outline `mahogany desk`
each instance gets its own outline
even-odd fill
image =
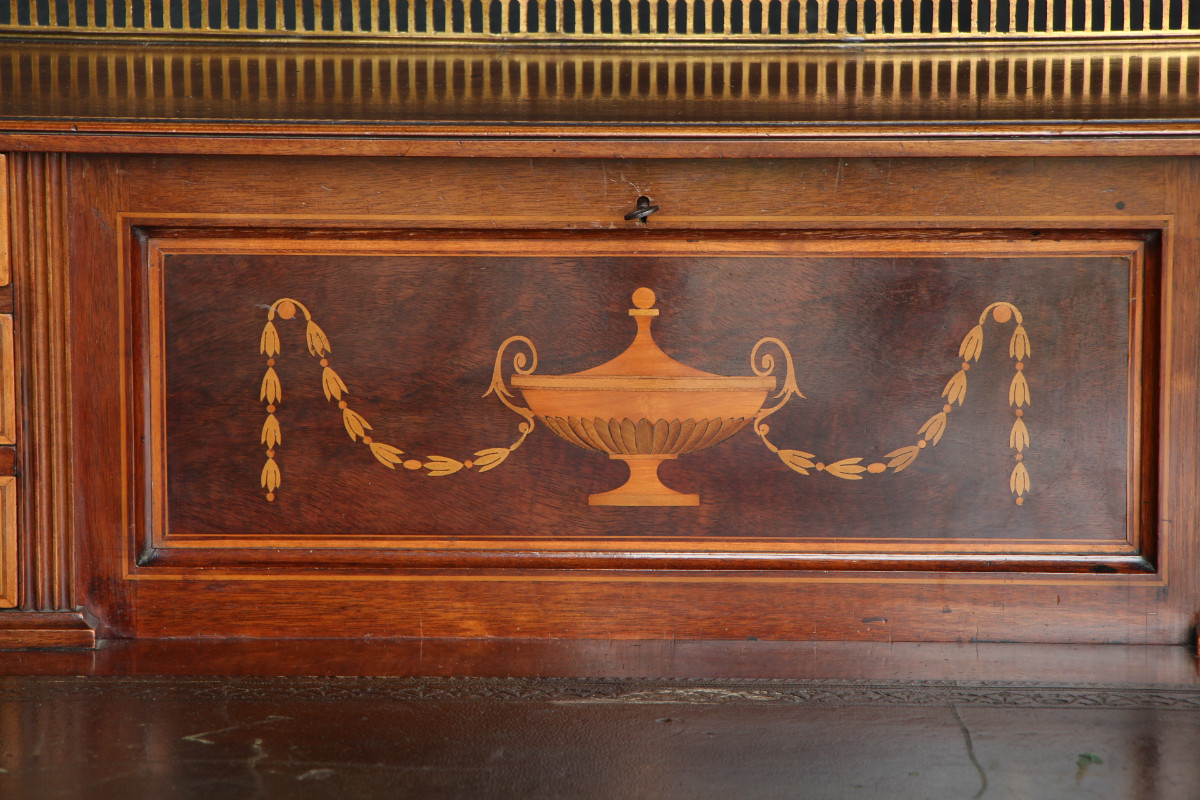
[[[260,37],[58,39],[15,31],[0,41],[0,191],[6,192],[0,301],[0,502],[0,639],[6,647],[85,647],[110,639],[334,638],[713,639],[1179,645],[1193,642],[1200,602],[1197,478],[1200,267],[1200,50],[1185,36],[1052,46],[1031,41],[804,47],[508,43],[273,42]]]

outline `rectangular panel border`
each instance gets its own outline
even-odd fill
[[[930,569],[971,572],[1102,572],[1147,573],[1155,570],[1145,554],[1154,550],[1153,515],[1138,514],[1146,483],[1156,486],[1156,480],[1141,480],[1140,415],[1146,408],[1137,389],[1144,375],[1139,346],[1143,320],[1143,292],[1135,288],[1131,300],[1131,348],[1129,414],[1129,521],[1126,540],[1020,540],[1020,553],[1003,547],[999,542],[980,542],[948,556],[928,553],[931,540],[863,540],[833,553],[821,553],[821,559],[803,547],[806,541],[819,542],[822,550],[829,549],[829,540],[766,540],[777,547],[765,553],[729,551],[729,542],[702,552],[690,541],[687,547],[665,548],[663,542],[630,541],[619,537],[604,540],[621,546],[620,555],[608,563],[595,557],[580,559],[576,541],[559,546],[542,538],[473,538],[453,551],[458,560],[448,564],[445,558],[447,541],[433,537],[304,538],[279,549],[324,549],[323,560],[332,556],[331,563],[353,568],[374,562],[395,567],[397,549],[409,555],[422,549],[438,549],[442,567],[554,568],[575,567],[742,569],[780,568],[767,562],[771,559],[788,559],[788,571],[823,569],[896,571]],[[151,577],[139,567],[154,567],[159,577],[168,578],[161,570],[199,566],[232,568],[231,574],[244,574],[247,559],[278,568],[287,566],[287,553],[264,554],[256,537],[231,535],[197,536],[170,536],[166,529],[165,487],[166,483],[163,382],[165,373],[161,358],[165,334],[161,312],[163,257],[168,254],[213,252],[217,239],[187,235],[204,224],[196,215],[152,215],[153,223],[184,223],[168,238],[151,241],[142,229],[147,220],[126,216],[124,241],[131,242],[129,269],[139,269],[138,264],[150,265],[145,291],[137,291],[138,275],[133,273],[134,307],[150,325],[132,332],[148,347],[134,344],[131,364],[143,363],[157,379],[149,381],[150,395],[135,403],[149,413],[150,423],[143,457],[150,468],[143,473],[132,459],[151,500],[148,506],[137,508],[137,490],[125,500],[133,518],[143,520],[146,527],[132,542],[138,568],[131,564],[129,575]],[[452,238],[443,232],[439,238],[421,239],[417,244],[386,239],[394,223],[370,230],[377,238],[361,237],[366,220],[359,219],[359,238],[344,241],[347,255],[404,255],[406,246],[412,254],[427,254],[440,248],[460,254],[510,254],[527,252],[526,242]],[[1130,257],[1135,283],[1145,282],[1144,239],[1133,236],[1148,229],[1130,226],[1129,218],[1120,218],[1114,226],[1070,226],[1075,230],[1127,232],[1129,237],[1104,240],[1005,242],[1004,250],[991,253],[994,258],[1025,254],[1099,254],[1098,245],[1111,245],[1113,255]],[[226,220],[224,236],[249,240],[255,252],[311,254],[294,239],[257,235],[253,225],[231,231]],[[855,218],[855,224],[825,227],[861,232],[865,236],[851,241],[821,241],[828,251],[815,248],[805,255],[862,255],[871,220]],[[642,250],[631,251],[627,240],[617,244],[591,240],[597,252],[630,255],[660,253],[653,240],[637,241]],[[912,242],[911,255],[944,254],[955,239]],[[1061,220],[1005,218],[1006,228],[1054,228]],[[719,240],[697,245],[692,253],[720,256]],[[941,219],[937,228],[914,225],[924,235],[958,231]],[[549,231],[542,240],[569,240],[576,249],[579,243],[569,232]],[[513,557],[523,549],[535,549],[544,556],[543,563],[534,564],[527,558]],[[700,555],[705,563],[682,564],[681,557]],[[137,388],[130,380],[142,372],[136,367],[122,383]],[[672,253],[687,249],[679,242],[669,242]],[[305,231],[320,226],[318,220],[306,219]],[[889,230],[900,227],[898,218],[888,218]],[[896,239],[889,239],[889,254],[896,255]],[[761,255],[777,255],[781,251],[767,247]],[[380,562],[378,554],[385,550],[393,554]],[[743,247],[736,250],[738,255],[754,255]],[[589,539],[588,551],[595,551],[595,539]],[[1063,546],[1075,544],[1069,558]],[[744,244],[750,234],[733,237]],[[971,255],[987,257],[986,248]],[[463,249],[466,243],[474,246],[478,252]],[[420,567],[419,557],[408,566]],[[890,552],[878,553],[884,543]],[[122,484],[129,490],[128,474]],[[972,229],[982,222],[974,218]],[[554,537],[560,544],[567,537]],[[864,565],[874,555],[875,563]],[[990,228],[999,220],[989,219]]]

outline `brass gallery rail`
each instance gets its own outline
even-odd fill
[[[907,41],[1138,38],[1197,35],[1200,17],[1190,0],[815,0],[449,0],[70,0],[0,0],[0,30],[32,32],[170,37],[206,37],[307,38],[389,40],[449,39],[491,41],[728,42],[787,43],[810,41]]]

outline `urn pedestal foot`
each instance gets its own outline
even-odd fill
[[[625,462],[630,469],[630,477],[621,487],[607,492],[589,495],[588,504],[592,506],[699,506],[699,495],[681,493],[664,486],[658,474],[659,465],[665,460],[672,460],[677,457],[672,454],[655,454],[651,455],[611,455],[612,459]]]

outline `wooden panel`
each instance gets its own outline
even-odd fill
[[[1200,219],[1200,161],[1188,159],[1169,172],[1166,199],[1180,221],[1166,248],[1174,266],[1174,280],[1164,284],[1162,365],[1163,389],[1160,402],[1163,480],[1160,496],[1161,529],[1167,546],[1162,549],[1163,571],[1180,575],[1170,589],[1180,607],[1191,609],[1192,639],[1200,648],[1200,529],[1200,495],[1194,488],[1200,480],[1200,398],[1190,385],[1200,365],[1200,331],[1191,332],[1189,320],[1195,319],[1194,309],[1200,307],[1200,236],[1193,235],[1195,221]],[[1175,336],[1174,330],[1182,327],[1188,329]]]
[[[1151,569],[1142,556],[1154,533],[1140,528],[1141,460],[1129,452],[1141,435],[1142,238],[946,238],[946,232],[861,232],[700,242],[648,236],[554,239],[372,241],[366,232],[312,244],[312,227],[283,239],[184,238],[181,230],[148,239],[151,385],[163,387],[150,428],[134,435],[153,444],[151,516],[159,522],[140,561],[146,566],[170,549],[266,548],[275,562],[286,549],[334,548],[435,550],[439,564],[463,563],[471,550],[584,556],[638,554],[642,566],[669,552],[674,565],[699,552],[709,567],[806,559],[815,565],[910,569],[922,559],[960,569]],[[672,356],[728,378],[698,378],[696,386],[645,393],[618,376],[599,380],[597,392],[520,388],[521,382],[592,367],[620,353],[633,338],[629,293],[650,284],[665,298],[653,333]],[[496,348],[513,334],[532,338],[543,365],[515,377]],[[680,495],[647,477],[625,495],[603,494],[629,476],[621,461],[689,488]],[[781,393],[723,388],[766,380]],[[244,398],[261,384],[262,409],[249,411]],[[511,391],[510,409],[483,395]],[[266,455],[246,460],[246,447],[261,442]],[[978,400],[963,407],[969,373]],[[1039,354],[1025,371],[1031,337]],[[783,393],[797,382],[804,396]]]
[[[1195,425],[1196,263],[1179,244],[1193,238],[1188,161],[1059,159],[721,162],[75,158],[71,296],[78,542],[87,566],[80,602],[116,636],[566,636],[1180,642],[1191,632],[1194,510],[1180,495],[1195,475],[1195,455],[1168,433]],[[621,481],[607,456],[572,447],[541,427],[502,463],[481,474],[476,455],[517,440],[523,418],[484,394],[506,336],[529,336],[540,350],[536,375],[562,376],[597,366],[630,344],[629,295],[641,285],[658,291],[653,331],[660,346],[683,364],[724,377],[752,377],[752,345],[772,335],[792,349],[800,389],[770,420],[769,441],[794,456],[794,472],[752,428],[662,468],[667,485],[701,498],[699,507],[601,510],[586,498]],[[1000,299],[1020,310],[1032,350],[1026,371],[1033,404],[1009,406],[1016,316],[985,317],[982,358],[970,362],[968,400],[954,403],[945,435],[933,448],[920,429],[949,400],[941,395],[982,312]],[[332,346],[328,364],[348,387],[347,406],[374,427],[347,437],[337,399],[322,395],[323,366],[307,352],[303,304]],[[262,486],[268,400],[260,396],[269,367],[281,380],[279,485]],[[1018,506],[1012,487],[1014,410],[1028,410],[1030,490]],[[919,504],[892,487],[934,481],[925,496],[937,535],[920,528]],[[998,496],[1009,519],[1034,520],[997,535],[983,520]],[[646,224],[621,220],[641,194],[662,207]],[[887,453],[925,440],[916,462],[898,474]],[[391,471],[361,434],[404,451]],[[856,457],[861,482],[816,470]],[[270,310],[280,353],[259,352]],[[438,454],[463,467],[434,477]]]
[[[0,607],[11,607],[16,605],[18,595],[17,590],[17,566],[18,562],[17,541],[17,481],[14,476],[0,477]]]
[[[15,373],[15,357],[13,327],[13,318],[11,314],[0,314],[0,445],[12,445],[16,443],[16,425],[17,403]]]
[[[8,286],[11,281],[11,267],[9,253],[9,216],[8,193],[8,175],[7,156],[0,152],[0,286]]]

